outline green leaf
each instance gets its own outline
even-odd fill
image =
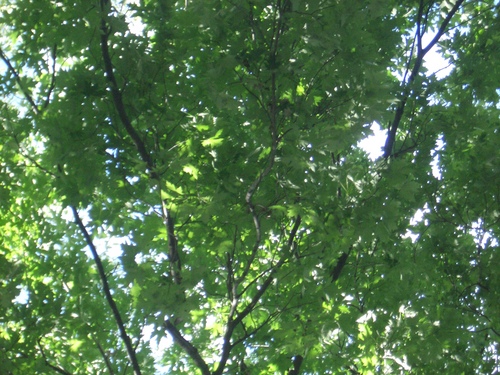
[[[70,373],[273,374],[409,373],[414,374],[491,374],[498,370],[497,336],[493,330],[499,323],[499,143],[500,21],[495,0],[446,2],[344,1],[126,1],[112,4],[19,0],[1,5],[3,71],[0,112],[0,354],[2,370],[10,374]],[[366,156],[388,142],[383,131],[366,140],[374,124],[392,131],[386,156],[373,160]],[[439,71],[441,57],[449,67]]]

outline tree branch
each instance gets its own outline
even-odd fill
[[[101,39],[100,43],[101,47],[101,53],[103,58],[105,74],[109,82],[112,96],[115,108],[117,110],[120,120],[124,126],[127,133],[132,139],[141,158],[146,164],[147,168],[151,174],[156,175],[154,171],[154,165],[151,157],[146,147],[139,134],[133,126],[126,110],[123,100],[122,94],[119,88],[114,74],[114,70],[109,50],[108,41],[110,31],[106,19],[106,10],[110,5],[107,0],[101,0],[101,11],[102,15],[101,22]]]
[[[210,375],[210,371],[208,366],[199,353],[196,347],[193,346],[189,341],[185,339],[177,328],[167,319],[164,323],[165,328],[170,334],[173,338],[174,342],[181,346],[185,351],[193,360],[201,371],[203,375]]]
[[[429,51],[439,40],[446,32],[447,31],[446,29],[449,24],[450,23],[452,18],[459,9],[465,0],[457,0],[457,1],[445,18],[442,23],[438,31],[434,37],[429,43],[422,51],[424,55],[429,52]]]
[[[217,369],[213,374],[216,375],[221,375],[229,358],[230,352],[235,344],[230,342],[235,328],[252,312],[259,301],[274,280],[274,275],[277,271],[285,262],[287,258],[291,256],[290,250],[293,245],[293,242],[301,222],[300,216],[298,216],[290,233],[287,245],[287,251],[283,251],[282,255],[276,265],[270,269],[270,273],[267,277],[251,300],[243,310],[236,314],[236,318],[232,319],[236,311],[236,306],[233,302],[226,326],[226,331],[224,335],[224,339],[222,348],[222,352]]]
[[[123,320],[111,293],[111,291],[105,271],[100,257],[90,235],[82,221],[75,206],[71,206],[76,223],[82,233],[94,259],[103,288],[106,299],[112,311],[114,319],[120,332],[120,335],[125,345],[129,359],[131,363],[135,375],[141,375],[141,372],[139,364],[135,351],[132,346],[131,340],[127,333]]]
[[[408,80],[404,85],[403,96],[396,110],[393,121],[389,128],[384,150],[383,157],[386,159],[393,156],[393,150],[396,137],[396,133],[398,129],[404,113],[406,104],[411,93],[411,86],[419,73],[425,56],[444,34],[452,18],[465,0],[457,0],[455,4],[441,24],[440,28],[430,43],[424,48],[422,46],[422,42],[423,34],[421,30],[421,21],[423,14],[423,0],[422,0],[420,4],[417,19],[417,29],[416,33],[417,43],[417,54],[412,71]]]
[[[274,164],[278,145],[278,141],[273,140],[267,166],[259,175],[254,181],[249,188],[246,193],[245,200],[248,206],[250,212],[252,216],[256,233],[256,239],[252,249],[252,253],[250,258],[247,262],[245,268],[242,273],[237,279],[236,283],[238,284],[245,279],[248,274],[250,270],[251,265],[257,254],[257,252],[261,242],[261,236],[260,221],[259,216],[256,211],[255,206],[253,202],[253,196],[265,176],[269,174]]]
[[[330,273],[330,275],[332,278],[331,282],[333,283],[338,280],[343,269],[346,264],[346,262],[348,257],[348,253],[343,252],[338,258],[335,266]]]
[[[98,341],[93,336],[93,339],[98,348],[99,351],[105,362],[107,368],[110,375],[115,375],[111,362],[106,354],[104,350]]]
[[[300,371],[300,368],[304,359],[301,355],[297,355],[293,357],[292,362],[293,367],[292,369],[288,371],[288,375],[299,375]]]
[[[120,119],[127,133],[133,141],[141,159],[146,164],[146,168],[149,173],[150,178],[157,182],[160,193],[160,197],[162,204],[162,214],[164,223],[166,226],[168,242],[170,269],[173,280],[176,284],[180,284],[181,280],[180,272],[181,266],[178,250],[177,240],[175,235],[173,219],[164,201],[161,196],[162,185],[160,176],[155,169],[155,164],[143,140],[132,124],[124,103],[122,93],[119,88],[115,76],[109,49],[109,38],[110,30],[106,21],[107,13],[111,5],[109,0],[101,0],[101,38],[100,43],[104,66],[104,72],[109,82],[114,105]]]
[[[40,110],[34,101],[32,96],[22,83],[20,75],[17,71],[13,66],[10,61],[7,57],[2,49],[0,47],[0,57],[4,62],[7,65],[8,69],[13,76],[16,82],[21,90],[23,95],[30,105],[33,111],[36,115],[40,114]]]
[[[256,233],[256,240],[252,249],[252,253],[241,275],[237,280],[237,284],[243,281],[248,274],[251,266],[257,254],[261,241],[261,234],[260,221],[253,202],[253,197],[263,179],[270,173],[274,165],[278,146],[280,138],[278,136],[277,111],[277,104],[278,100],[276,80],[277,78],[276,68],[279,43],[279,40],[284,27],[283,19],[283,11],[280,0],[276,3],[279,11],[277,18],[273,24],[273,38],[270,45],[270,50],[269,59],[271,67],[271,88],[270,107],[266,109],[270,120],[269,128],[271,136],[271,150],[269,156],[267,165],[249,187],[245,196],[245,200],[252,216]]]
[[[182,281],[181,272],[181,260],[179,255],[178,248],[177,239],[175,235],[175,231],[173,219],[170,212],[167,207],[165,200],[161,196],[161,186],[159,186],[160,192],[160,197],[162,204],[162,215],[164,222],[166,226],[167,234],[168,248],[169,250],[168,255],[169,261],[170,273],[175,284],[179,285]]]
[[[55,43],[51,54],[52,60],[52,70],[51,81],[47,93],[43,107],[45,109],[47,108],[50,102],[50,98],[53,91],[55,87],[56,67],[57,47]]]
[[[71,375],[73,374],[69,372],[58,366],[52,365],[48,360],[43,349],[39,339],[37,342],[38,346],[46,365],[56,372],[62,375]]]

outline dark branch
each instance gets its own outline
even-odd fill
[[[170,212],[166,206],[166,202],[162,198],[162,216],[166,226],[168,243],[168,256],[170,264],[170,273],[175,284],[179,285],[182,281],[181,272],[181,261],[178,250],[177,237],[176,239],[173,219]],[[160,193],[160,200],[161,198],[161,191]]]
[[[288,241],[288,250],[292,250],[295,238],[301,223],[301,217],[302,216],[298,215],[295,220],[294,224],[290,232],[289,238]]]
[[[122,94],[119,88],[114,74],[114,70],[109,50],[108,41],[110,31],[105,17],[108,4],[103,0],[101,4],[102,19],[101,20],[101,51],[103,59],[106,76],[109,82],[115,108],[117,111],[120,119],[127,133],[132,139],[141,158],[145,163],[150,173],[155,174],[153,162],[149,153],[143,141],[138,133],[133,126],[126,110],[123,100]]]
[[[421,23],[423,12],[423,1],[421,1],[417,18],[417,29],[416,33],[417,43],[417,54],[413,68],[409,78],[405,85],[403,92],[403,96],[396,110],[393,121],[388,130],[388,134],[384,148],[384,153],[383,157],[386,159],[393,155],[393,150],[396,137],[396,133],[398,129],[404,113],[406,104],[411,93],[411,86],[419,73],[425,56],[430,50],[439,40],[444,35],[451,20],[462,4],[465,0],[458,0],[455,4],[441,24],[440,28],[431,42],[424,48],[422,46],[422,40],[423,36]]]
[[[71,375],[73,374],[65,370],[60,367],[53,365],[49,362],[47,358],[40,342],[40,340],[37,341],[39,349],[45,362],[45,364],[53,370],[62,375]]]
[[[50,98],[55,87],[56,67],[57,47],[56,43],[53,48],[51,57],[52,59],[52,70],[51,81],[49,87],[43,107],[45,109],[47,108],[50,102]]]
[[[343,252],[338,258],[335,266],[332,270],[330,274],[332,278],[331,282],[333,283],[333,282],[337,281],[346,263],[348,257],[348,253]]]
[[[160,192],[160,200],[161,198],[161,180],[159,175],[155,170],[155,164],[143,140],[132,124],[124,103],[122,94],[116,80],[109,49],[109,38],[110,30],[106,19],[108,11],[111,5],[108,0],[101,0],[101,38],[100,42],[105,74],[109,82],[114,105],[120,119],[127,133],[133,141],[141,159],[145,164],[151,178],[157,181]],[[163,200],[162,199],[163,218],[167,231],[169,254],[169,258],[171,265],[170,269],[173,279],[176,284],[180,284],[181,280],[180,272],[181,266],[178,250],[177,241],[174,230],[174,225],[172,217]]]
[[[429,52],[432,48],[447,31],[447,28],[452,18],[458,10],[465,0],[457,0],[457,1],[445,18],[442,23],[438,31],[435,36],[427,46],[422,51],[424,55]]]
[[[115,375],[113,368],[108,356],[103,349],[99,342],[94,338],[94,341],[97,346],[99,351],[105,362],[107,368],[110,375]]]
[[[239,344],[243,342],[261,330],[279,315],[281,313],[278,311],[271,313],[268,317],[257,326],[251,330],[247,331],[245,326],[242,323],[242,327],[244,331],[244,335],[240,337],[237,339],[233,340],[232,345],[234,347]]]
[[[126,330],[123,320],[111,293],[111,291],[103,264],[91,237],[80,217],[76,207],[71,206],[76,223],[84,237],[87,244],[91,252],[99,274],[105,295],[107,301],[112,311],[114,319],[120,332],[120,335],[126,347],[128,356],[134,370],[134,375],[141,375],[141,372],[138,360],[136,354]]]
[[[22,83],[20,75],[17,71],[13,66],[1,48],[0,49],[0,57],[4,62],[7,65],[8,69],[13,76],[16,82],[22,91],[23,95],[30,105],[33,111],[36,115],[40,114],[40,110],[36,104],[33,98],[29,92]]]
[[[185,351],[193,360],[201,371],[203,375],[210,375],[210,371],[208,366],[200,355],[198,351],[190,342],[186,340],[175,326],[167,319],[164,323],[165,328],[173,338],[174,342],[180,345]]]
[[[296,355],[295,357],[294,355],[292,362],[293,367],[290,371],[289,369],[288,375],[299,375],[300,371],[300,368],[304,359],[301,355]]]

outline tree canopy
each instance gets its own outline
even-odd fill
[[[0,374],[36,374],[160,374],[239,375],[278,374],[500,374],[500,156],[500,24],[498,0],[186,0],[180,1],[154,0],[0,0],[0,93]],[[374,123],[386,131],[385,146],[372,159],[359,143],[371,135]],[[432,55],[450,63],[444,71],[435,71]]]

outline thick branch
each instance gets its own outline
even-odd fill
[[[456,13],[465,0],[457,0],[457,1],[445,18],[442,23],[438,31],[434,37],[428,45],[423,49],[423,53],[424,55],[429,52],[432,48],[446,32],[448,30],[446,30],[452,18]]]
[[[393,154],[393,149],[396,138],[396,133],[398,129],[404,113],[406,104],[411,93],[411,86],[419,73],[425,56],[439,40],[444,34],[452,18],[465,0],[457,0],[455,4],[441,24],[439,29],[432,41],[424,48],[422,46],[423,33],[421,31],[421,20],[423,13],[423,1],[421,2],[418,14],[416,38],[417,38],[417,54],[413,68],[409,78],[405,85],[403,92],[403,96],[396,110],[393,121],[388,130],[388,134],[384,148],[384,153],[383,157],[387,159]]]
[[[185,351],[193,360],[196,364],[198,368],[202,371],[202,375],[210,375],[210,371],[207,364],[200,355],[198,351],[189,341],[185,339],[176,327],[167,319],[164,323],[165,328],[170,334],[173,338],[174,342],[181,346]]]
[[[91,237],[81,219],[77,210],[74,206],[71,206],[76,223],[82,233],[91,252],[99,274],[105,295],[107,301],[112,311],[116,323],[120,332],[120,335],[125,345],[129,359],[132,365],[135,375],[141,375],[141,371],[135,351],[132,346],[130,338],[127,334],[123,320],[111,293],[110,288],[103,264]]]
[[[346,264],[347,259],[348,257],[348,253],[343,252],[338,258],[335,266],[330,273],[330,275],[332,278],[332,283],[338,280],[343,269]]]

